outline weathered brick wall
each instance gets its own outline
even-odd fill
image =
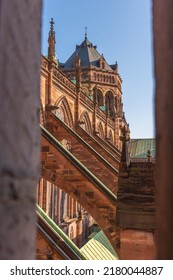
[[[79,135],[94,149],[104,157],[114,168],[119,169],[120,157],[120,155],[117,155],[116,151],[113,151],[111,148],[110,151],[108,145],[106,145],[102,140],[97,137],[95,142],[94,137],[90,137],[90,135],[84,131],[81,127],[77,127],[76,130]]]
[[[137,229],[124,229],[120,231],[120,241],[121,239],[120,248],[120,259],[125,260],[152,260],[156,259],[156,248],[155,243],[156,245],[154,233]]]
[[[61,142],[64,140],[67,140],[69,144],[70,150],[71,153],[88,169],[107,187],[114,193],[117,193],[118,185],[117,186],[118,176],[118,172],[117,172],[108,164],[98,155],[87,146],[76,136],[69,130],[67,126],[63,125],[63,123],[56,118],[56,120],[52,118],[50,115],[47,121],[47,127],[48,129],[55,138]]]
[[[131,162],[129,167],[126,169],[120,169],[119,185],[117,207],[116,225],[120,228],[120,259],[148,259],[156,257],[156,245],[153,236],[156,227],[155,222],[155,196],[154,173],[154,167],[153,163],[149,162]]]
[[[47,241],[41,233],[37,230],[36,247],[36,259],[41,260],[63,260],[64,258],[54,249],[53,245],[49,244],[51,243]]]

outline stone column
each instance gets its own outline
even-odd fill
[[[105,129],[105,138],[107,141],[109,136],[108,133],[108,120],[109,114],[107,110],[106,112],[106,116]]]
[[[36,192],[36,185],[39,177],[40,169],[40,139],[39,118],[39,108],[40,100],[39,96],[40,86],[40,56],[41,34],[41,11],[42,1],[14,0],[0,0],[0,102],[0,200],[0,259],[35,259],[35,232],[36,214],[35,210]]]
[[[162,1],[158,0],[153,0],[153,20],[154,42],[154,64],[156,89],[155,102],[156,130],[157,165],[156,163],[156,185],[157,193],[156,198],[157,206],[156,204],[157,213],[158,253],[158,259],[173,259],[173,214],[173,1],[171,0]]]
[[[80,60],[78,56],[75,56],[74,60],[75,66],[76,83],[76,92],[75,109],[74,116],[75,122],[75,126],[77,127],[79,123],[80,115],[80,103],[81,87],[81,73],[80,64]]]
[[[97,134],[97,127],[96,123],[97,115],[98,104],[97,95],[97,89],[98,91],[97,86],[96,84],[93,89],[93,99],[94,107],[92,120],[93,126],[93,134]]]
[[[117,113],[115,116],[115,118],[114,125],[115,123],[114,130],[114,146],[118,148],[119,150],[120,148],[120,137],[119,133],[120,129],[120,119]]]

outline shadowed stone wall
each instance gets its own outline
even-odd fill
[[[41,11],[42,1],[12,0],[0,0],[0,101],[1,105],[0,114],[0,259],[35,259],[35,202],[36,186],[40,170],[39,164],[40,158],[39,115],[39,98],[40,64],[41,22]]]
[[[141,259],[156,259],[155,228],[155,196],[154,173],[154,167],[153,163],[145,161],[146,162],[131,162],[129,166],[125,168],[120,169],[118,197],[117,205],[116,220],[116,224],[120,229],[120,259],[130,259],[134,260]]]
[[[155,105],[156,127],[157,166],[156,173],[157,201],[157,221],[158,243],[158,259],[173,259],[173,214],[173,1],[171,0],[162,1],[158,0],[153,0],[153,20],[154,42],[154,65],[156,86]]]

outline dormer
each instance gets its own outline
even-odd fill
[[[101,69],[105,69],[106,63],[104,56],[103,58],[103,53],[99,60],[99,66]]]

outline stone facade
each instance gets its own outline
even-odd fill
[[[13,1],[1,0],[0,46],[1,52],[1,70],[1,93],[2,101],[8,101],[1,106],[1,116],[5,117],[5,121],[1,120],[2,137],[6,136],[13,140],[11,126],[8,126],[7,117],[11,120],[12,127],[23,128],[26,120],[26,127],[31,112],[34,113],[29,106],[22,106],[28,103],[19,96],[20,91],[25,92],[29,84],[31,87],[31,96],[35,98],[31,104],[37,107],[38,85],[38,81],[37,77],[39,60],[40,36],[38,36],[40,28],[41,10],[41,1],[33,2],[33,4],[23,1],[19,6],[19,1]],[[172,194],[172,104],[173,99],[171,94],[173,86],[172,72],[173,67],[172,46],[171,42],[172,38],[172,23],[173,19],[172,12],[172,1],[161,1],[153,0],[153,16],[155,68],[156,86],[156,125],[157,147],[157,166],[156,171],[157,179],[156,181],[158,190],[157,195],[157,227],[158,239],[157,246],[159,259],[172,259]],[[10,160],[11,151],[15,148],[23,155],[31,150],[20,144],[26,138],[21,136],[17,142],[6,141],[4,142],[8,149],[1,148],[4,158],[9,160],[11,169],[5,171],[7,176],[6,178],[3,174],[3,165],[5,161],[1,159],[1,212],[1,228],[0,233],[1,244],[0,259],[31,259],[34,257],[33,242],[35,220],[34,207],[26,207],[23,197],[34,203],[34,190],[29,188],[35,184],[30,182],[31,173],[26,159],[25,171],[30,173],[26,176],[29,180],[23,181],[19,176],[19,180],[10,174],[16,170],[19,175],[18,165]],[[31,143],[33,138],[37,134],[33,133],[36,129],[31,122],[28,130],[22,130],[29,135]],[[15,91],[15,102],[21,102],[20,110],[16,104],[9,109],[9,104]],[[135,237],[135,232],[128,229],[125,234],[128,239],[131,238],[133,242]],[[29,230],[23,230],[24,225],[22,220],[25,215],[25,219],[30,216],[30,223],[25,223]],[[20,67],[15,68],[18,63],[10,63],[17,60],[20,56]],[[14,38],[20,42],[14,50]],[[28,45],[27,57],[25,50],[26,42],[33,43]],[[45,104],[50,102],[49,96],[45,95]],[[34,156],[38,151],[35,153],[34,145],[29,145],[32,149]],[[144,241],[145,232],[136,235],[141,236]],[[43,106],[42,109],[41,120],[44,121]],[[149,236],[148,243],[152,242],[153,237]],[[43,82],[42,86],[46,88],[49,85]],[[16,121],[15,117],[18,117],[19,122],[16,126]],[[11,224],[15,219],[18,219],[12,227]],[[20,76],[20,81],[14,77]],[[8,219],[4,219],[8,212]],[[137,257],[141,257],[141,250]],[[24,234],[27,234],[27,241],[25,238]],[[22,146],[18,150],[18,144]],[[39,159],[35,157],[35,163]],[[28,153],[27,156],[22,158],[28,159]],[[24,53],[24,59],[21,58]],[[51,82],[48,87],[51,88]],[[9,204],[11,210],[9,213]],[[35,168],[34,172],[39,169]],[[20,114],[24,111],[24,115]],[[37,136],[34,141],[36,143]],[[5,92],[5,99],[3,95]]]
[[[153,163],[144,161],[134,162],[126,157],[128,149],[124,141],[124,137],[129,141],[130,133],[123,110],[122,97],[122,80],[118,72],[118,64],[108,65],[103,55],[100,55],[93,44],[89,42],[86,34],[83,42],[76,49],[70,58],[64,63],[59,63],[55,55],[55,33],[52,19],[49,37],[48,59],[42,55],[41,68],[41,96],[40,121],[42,125],[41,157],[42,169],[42,178],[39,184],[37,194],[37,200],[42,209],[50,216],[78,247],[84,245],[93,229],[93,221],[98,224],[111,243],[114,249],[122,259],[154,258],[155,254],[154,234],[154,204]],[[133,252],[128,254],[130,247]],[[135,241],[130,243],[131,238]],[[147,253],[144,253],[144,246]]]
[[[128,149],[127,150],[128,143],[127,139],[123,139],[123,146],[121,162],[119,171],[117,208],[116,219],[116,225],[120,231],[120,259],[156,259],[156,243],[155,198],[154,169],[155,165],[148,150],[147,158],[133,158],[133,162],[129,157],[127,153]]]

